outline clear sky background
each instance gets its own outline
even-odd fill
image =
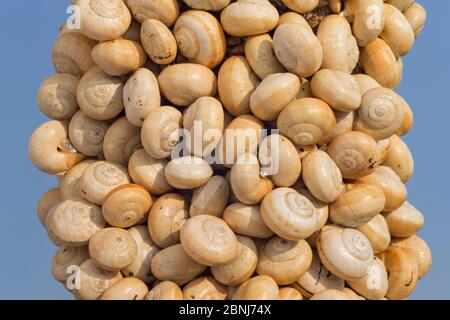
[[[52,278],[50,271],[51,258],[56,249],[50,242],[36,215],[36,202],[44,191],[56,186],[56,179],[45,175],[33,168],[27,156],[28,139],[34,129],[47,119],[40,113],[35,101],[36,93],[41,81],[54,73],[51,62],[50,53],[59,28],[66,18],[66,10],[69,0],[34,0],[30,1],[5,1],[0,12],[0,30],[2,42],[0,52],[0,88],[1,98],[0,141],[1,150],[0,163],[1,172],[0,193],[1,200],[0,249],[0,299],[72,299],[65,289]],[[410,54],[404,59],[405,65],[404,78],[399,91],[409,102],[414,110],[416,121],[414,129],[406,138],[416,162],[416,173],[408,184],[410,201],[423,212],[427,223],[420,234],[429,244],[433,253],[433,267],[425,279],[421,281],[412,297],[416,299],[450,299],[450,279],[448,275],[450,270],[450,173],[450,107],[449,103],[450,87],[450,32],[448,23],[450,18],[450,1],[434,0],[421,0],[429,15],[427,26]]]

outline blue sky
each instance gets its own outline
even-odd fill
[[[40,194],[56,185],[56,179],[42,174],[33,168],[27,157],[28,139],[35,127],[47,120],[40,113],[35,101],[36,93],[41,81],[54,73],[50,57],[50,52],[60,26],[65,19],[68,1],[48,0],[5,1],[0,12],[0,30],[3,43],[0,52],[1,70],[0,83],[2,111],[0,130],[0,145],[2,149],[0,163],[2,182],[0,186],[2,222],[0,236],[0,299],[71,299],[70,295],[52,278],[50,271],[51,258],[56,250],[51,244],[37,218],[35,206]],[[448,274],[450,267],[450,231],[450,177],[448,164],[450,159],[450,107],[449,103],[450,85],[450,64],[449,60],[450,44],[448,23],[450,8],[450,1],[422,0],[428,10],[429,18],[427,25],[414,49],[404,60],[405,65],[404,78],[399,91],[410,103],[414,111],[416,120],[415,127],[405,139],[415,157],[416,167],[415,175],[409,183],[409,201],[422,211],[426,220],[426,226],[420,234],[429,244],[433,253],[433,267],[425,279],[421,281],[412,297],[418,299],[450,299],[450,281]]]

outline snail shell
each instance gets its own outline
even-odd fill
[[[165,168],[165,175],[168,183],[178,189],[193,189],[204,185],[212,177],[213,173],[212,169],[206,161],[201,158],[189,156],[185,157],[177,158],[170,161]]]
[[[142,44],[150,59],[157,64],[161,64],[164,65],[172,63],[176,58],[178,52],[177,43],[171,31],[165,24],[158,20],[154,19],[147,19],[142,23],[141,34]]]
[[[342,181],[342,175],[339,169],[332,159],[323,151],[319,150],[310,152],[302,161],[303,171],[302,172],[303,179],[308,189],[314,196],[316,198],[324,202],[329,203],[334,202],[339,196],[343,188]]]
[[[137,224],[146,217],[153,203],[152,199],[148,192],[142,186],[131,184],[127,184],[118,187],[109,193],[105,199],[102,207],[103,215],[108,224],[115,227],[123,228],[127,228]]]
[[[99,299],[104,292],[116,282],[123,278],[121,272],[116,272],[108,271],[101,269],[94,263],[92,259],[87,260],[81,264],[79,273],[80,281],[80,288],[74,291],[74,295],[78,298],[85,300],[95,300]]]
[[[301,77],[307,77],[311,76],[318,71],[322,64],[323,60],[323,50],[320,42],[310,28],[298,23],[287,23],[279,26],[275,31],[273,38],[273,44],[275,53],[278,59],[287,70]]]
[[[308,199],[313,205],[315,209],[318,213],[318,226],[320,226],[316,229],[319,230],[327,223],[329,215],[329,205],[326,203],[319,200],[312,195],[307,189],[298,188],[297,189],[295,185],[293,188],[299,193]],[[315,246],[315,243],[313,243],[309,242],[310,245]]]
[[[59,73],[67,73],[79,77],[95,66],[95,63],[92,58],[91,55],[92,50],[97,43],[95,40],[90,39],[79,33],[68,33],[58,38],[52,50],[52,59],[55,70]]]
[[[418,264],[416,259],[412,250],[407,248],[393,246],[381,254],[380,258],[385,264],[388,275],[388,280],[389,288],[386,297],[392,300],[399,300],[407,298],[415,289],[418,281]]]
[[[129,122],[135,126],[142,127],[144,122],[151,110],[158,108],[161,104],[161,100],[158,82],[154,74],[149,70],[145,68],[137,69],[130,77],[123,88],[123,94],[126,116]]]
[[[275,134],[271,134],[260,143],[258,156],[262,167],[263,176],[264,174],[270,175],[272,180],[276,186],[283,187],[293,186],[300,176],[302,168],[302,164],[297,150],[291,141],[287,138],[283,136]]]
[[[144,0],[127,0],[128,7],[129,7],[135,19],[142,23],[149,19],[154,19],[158,20],[162,22],[169,27],[173,25],[177,19],[179,15],[180,8],[177,0],[154,0],[150,1]]]
[[[224,33],[220,24],[214,16],[204,11],[198,10],[189,10],[181,15],[178,19],[174,27],[174,35],[178,45],[178,49],[183,56],[187,58],[190,62],[201,64],[212,69],[221,63],[226,53],[226,41]]]
[[[136,278],[128,277],[129,278],[124,278],[118,281],[108,288],[102,295],[101,300],[122,300],[120,301],[129,300],[143,300],[149,291],[147,285],[141,280]]]
[[[119,271],[134,262],[138,254],[138,248],[136,243],[133,238],[129,235],[128,231],[118,228],[106,228],[99,231],[90,238],[89,245],[89,250],[91,258],[96,265],[105,270],[112,271]]]
[[[208,276],[209,277],[200,277],[192,281],[186,285],[183,289],[183,296],[184,300],[226,300],[227,295],[227,291],[226,287],[218,282],[212,277]]]
[[[277,188],[270,192],[263,200],[261,206],[261,216],[268,227],[279,236],[288,240],[300,240],[305,239],[322,227],[321,215],[312,202],[305,196],[290,188]]]
[[[79,108],[76,98],[77,87],[79,82],[79,78],[70,74],[64,73],[59,73],[43,81],[38,92],[37,103],[42,113],[55,120],[69,120],[76,112]]]
[[[144,66],[147,60],[147,55],[140,43],[124,39],[118,39],[116,40],[107,41],[99,43],[95,46],[92,52],[93,61],[104,71],[111,76],[122,76]]]
[[[279,15],[277,10],[268,0],[239,0],[232,3],[223,10],[221,14],[221,23],[225,31],[231,36],[242,37],[266,33],[277,26],[279,19]]]
[[[388,248],[391,241],[391,237],[387,223],[382,214],[378,214],[368,222],[357,229],[364,234],[368,239],[372,246],[374,253],[378,253],[382,252]]]
[[[354,300],[348,294],[343,291],[345,288],[341,290],[331,289],[327,289],[318,293],[314,294],[309,300],[323,300],[330,301],[337,300],[335,301],[350,300]]]
[[[283,287],[285,288],[281,288],[279,292],[279,300],[303,300],[303,298],[301,294],[297,289],[290,287]]]
[[[183,248],[190,257],[196,261],[204,265],[213,266],[217,266],[224,265],[232,261],[238,253],[238,242],[234,233],[226,223],[225,221],[216,217],[207,215],[198,215],[187,220],[181,230],[180,237]]]
[[[323,56],[322,69],[329,69],[335,71],[339,71],[351,74],[357,65],[359,58],[359,50],[356,39],[352,33],[351,26],[345,18],[338,15],[329,15],[320,24],[317,31],[317,37],[321,44],[323,49]]]
[[[393,6],[399,10],[401,12],[403,12],[409,8],[414,2],[414,0],[386,0],[385,3]]]
[[[49,214],[46,224],[48,231],[58,239],[67,245],[80,246],[87,244],[92,236],[101,229],[104,228],[106,223],[101,212],[101,208],[95,205],[82,200],[65,200],[55,207],[53,209],[51,215]]]
[[[68,127],[66,123],[57,121],[50,121],[43,124],[34,131],[30,139],[28,149],[28,153],[33,165],[43,172],[52,175],[58,175],[66,172],[84,159],[83,155],[77,152],[71,144],[68,137]]]
[[[99,161],[92,164],[86,169],[81,177],[80,183],[81,191],[85,198],[95,204],[101,205],[109,193],[118,186],[130,183],[130,179],[126,168],[118,164],[105,161]]]
[[[301,24],[306,27],[312,30],[308,22],[304,17],[304,16],[294,12],[290,11],[283,13],[280,17],[278,25],[279,26],[283,24],[293,23],[297,23]]]
[[[328,141],[329,143],[334,140],[334,139],[340,135],[347,133],[353,130],[354,120],[355,122],[356,116],[356,111],[346,112],[334,111],[334,113],[336,120],[336,126],[333,132],[333,134],[329,137]]]
[[[189,211],[191,217],[202,214],[215,216],[220,218],[222,215],[228,203],[230,195],[230,185],[226,178],[219,176],[213,176],[207,183],[199,188],[194,190]]]
[[[181,244],[176,244],[178,245],[171,246],[162,250],[156,254],[152,261],[151,268],[152,272],[157,279],[164,281],[172,281],[178,285],[183,285],[197,278],[198,275],[205,271],[207,267],[195,261],[186,253]]]
[[[337,276],[345,280],[353,280],[362,278],[367,275],[369,268],[373,262],[373,251],[370,243],[364,234],[354,229],[347,228],[345,229],[337,227],[329,226],[322,229],[321,233],[317,241],[317,248],[320,259],[327,269]]]
[[[250,103],[250,107],[253,114],[259,119],[265,121],[272,121],[276,120],[280,112],[291,102],[292,102],[297,95],[300,89],[300,80],[296,75],[289,73],[275,73],[267,76],[258,86],[251,96]]]
[[[201,10],[205,10],[218,11],[223,9],[230,4],[230,0],[183,0],[186,4],[192,8]]]
[[[220,69],[218,76],[218,90],[221,102],[228,112],[237,117],[238,116],[250,113],[250,100],[252,94],[259,84],[259,80],[256,74],[252,70],[247,59],[243,56],[232,56],[224,62]]]
[[[185,112],[183,116],[183,128],[189,131],[190,135],[186,145],[190,152],[197,157],[204,157],[212,154],[213,151],[219,143],[223,133],[224,127],[224,111],[222,105],[219,100],[211,97],[203,97],[196,100]]]
[[[403,123],[401,129],[395,133],[399,136],[403,136],[407,134],[412,128],[414,124],[414,115],[412,110],[410,106],[403,97],[400,96],[404,103],[405,113],[405,115]]]
[[[47,221],[47,216],[50,210],[61,202],[63,201],[62,194],[60,188],[53,188],[42,194],[38,202],[37,207],[37,213],[40,221],[43,226],[45,227],[46,219]]]
[[[153,240],[159,247],[164,248],[174,245],[180,242],[180,230],[185,223],[189,216],[188,211],[188,205],[184,197],[175,193],[170,193],[162,196],[156,200],[148,216],[148,228],[150,235]]]
[[[277,300],[279,297],[279,289],[277,284],[271,277],[264,275],[260,275],[252,278],[243,283],[238,287],[236,291],[232,297],[232,300]]]
[[[384,263],[379,259],[375,257],[374,262],[370,267],[368,274],[364,277],[357,280],[347,281],[347,284],[354,290],[365,298],[371,300],[379,300],[385,297],[388,290],[388,275]]]
[[[365,133],[354,131],[352,131],[335,138],[328,147],[327,152],[339,168],[344,178],[349,179],[354,179],[368,175],[380,164],[380,156],[378,146],[375,140]]]
[[[200,64],[186,63],[182,63],[178,64],[172,65],[162,71],[158,78],[161,92],[169,101],[178,106],[187,106],[191,104],[200,97],[209,96],[215,96],[217,91],[217,80],[215,74],[208,68]]]
[[[364,69],[366,74],[374,79],[382,86],[386,88],[393,89],[397,87],[400,84],[402,76],[402,71],[392,50],[384,40],[378,38],[372,42],[366,47],[361,50],[360,59],[360,64]]]
[[[403,12],[403,13],[410,24],[412,29],[413,29],[415,37],[418,38],[420,35],[424,27],[425,23],[427,19],[427,15],[426,11],[423,6],[422,6],[418,3],[413,3],[410,7]]]
[[[61,182],[60,185],[61,196],[63,200],[82,200],[85,198],[81,192],[80,181],[81,177],[86,169],[92,164],[96,162],[95,160],[87,160],[77,164],[66,173]]]
[[[129,234],[137,244],[138,251],[137,258],[133,262],[133,263],[121,270],[125,277],[135,277],[147,283],[153,282],[154,278],[151,271],[151,263],[154,257],[160,250],[153,241],[150,236],[147,227],[144,225],[138,225],[127,230]]]
[[[133,153],[141,144],[140,129],[129,122],[125,116],[115,121],[109,128],[104,138],[103,145],[103,150],[104,156],[107,161],[118,163],[124,166],[128,166],[128,160]]]
[[[109,126],[108,122],[100,120],[95,120],[88,117],[80,110],[72,118],[69,125],[69,134],[70,140],[73,145],[78,151],[87,156],[99,156],[103,150],[103,142]]]
[[[408,248],[414,252],[416,258],[418,263],[418,273],[419,279],[423,278],[429,270],[432,264],[432,258],[431,251],[425,241],[416,235],[412,235],[411,237],[405,238],[399,238],[393,239],[392,246],[404,247]]]
[[[396,56],[399,57],[406,55],[412,48],[415,41],[415,37],[414,32],[411,26],[406,18],[402,13],[402,12],[395,7],[389,4],[384,4],[385,19],[385,23],[383,31],[379,38],[383,39],[389,45]]]
[[[378,214],[381,213],[385,206],[385,196],[382,188],[377,185],[361,183],[353,185],[346,185],[346,187],[336,200],[330,206],[330,219],[335,223],[343,226],[357,228],[367,223]]]
[[[321,99],[329,104],[333,109],[344,112],[348,112],[353,111],[359,108],[361,104],[361,97],[359,85],[352,75],[344,72],[324,69],[317,72],[312,78],[311,85],[312,92],[314,96]]]
[[[263,79],[269,75],[277,73],[282,73],[287,71],[285,69],[278,60],[274,52],[273,46],[273,42],[272,37],[268,34],[261,34],[263,35],[258,35],[247,38],[244,49],[246,58],[252,69],[257,76],[261,79]]]
[[[182,114],[175,108],[165,106],[167,107],[156,108],[150,111],[150,112],[143,124],[141,132],[141,139],[145,150],[152,158],[161,159],[169,157],[179,141],[180,135],[179,129],[180,129],[182,122]]]
[[[393,135],[390,139],[390,143],[385,160],[384,159],[383,165],[390,167],[400,178],[403,182],[407,182],[412,176],[414,171],[414,161],[411,153],[406,143],[401,140],[397,135]]]
[[[179,286],[175,283],[170,281],[162,281],[155,285],[150,291],[145,298],[145,300],[183,300],[183,295],[182,291]]]
[[[319,4],[319,0],[281,0],[284,5],[290,9],[296,12],[304,14],[314,10]]]
[[[423,227],[424,223],[424,218],[421,212],[414,207],[409,203],[405,202],[401,207],[389,213],[385,213],[385,218],[390,232],[392,236],[397,237],[409,237],[416,233]]]
[[[81,13],[81,32],[88,37],[95,40],[102,41],[117,39],[127,31],[131,23],[132,18],[129,10],[124,2],[120,0],[80,0],[78,5]]]
[[[58,281],[64,283],[66,282],[70,275],[67,271],[70,266],[79,266],[85,261],[89,259],[89,252],[87,246],[78,247],[65,245],[62,245],[55,254],[52,259],[51,271],[54,278]]]
[[[402,128],[403,123],[405,116],[405,110],[403,101],[399,97],[397,93],[389,89],[383,88],[375,88],[367,92],[364,96],[363,95],[361,106],[358,111],[358,118],[355,124],[355,130],[364,132],[372,136],[376,140],[382,140],[390,137]]]
[[[128,166],[129,174],[134,182],[142,186],[152,195],[160,195],[171,191],[172,187],[168,183],[165,177],[165,168],[168,162],[166,159],[156,159],[147,154],[144,149],[139,149],[130,157]]]
[[[382,188],[385,195],[386,202],[383,211],[387,212],[391,212],[399,208],[405,201],[407,197],[407,190],[405,186],[400,179],[391,168],[384,166],[380,166],[375,169],[374,172],[367,176],[358,180],[361,182],[378,185]]]
[[[371,77],[365,74],[354,74],[353,76],[354,78],[357,82],[359,86],[361,97],[365,95],[366,93],[372,89],[381,87],[381,85],[375,80]]]
[[[81,110],[89,117],[96,120],[109,120],[114,118],[122,112],[124,107],[123,96],[123,83],[119,78],[108,75],[99,68],[96,67],[90,70],[81,78],[77,91],[77,99]]]
[[[256,269],[258,260],[258,252],[255,243],[251,238],[237,235],[238,245],[238,253],[234,259],[225,265],[211,267],[211,272],[215,279],[221,283],[230,286],[238,285],[249,279]]]
[[[297,280],[307,271],[311,264],[312,260],[312,252],[310,246],[305,240],[295,241],[289,241],[278,237],[274,237],[268,241],[265,245],[259,248],[259,259],[256,271],[259,275],[267,275],[271,277],[276,281],[278,285],[286,285],[294,282]]]
[[[378,145],[380,153],[380,161],[382,164],[385,160],[387,156],[388,151],[390,146],[391,141],[389,137],[388,139],[380,140],[378,141]]]
[[[225,209],[223,214],[223,218],[235,233],[255,238],[261,238],[263,239],[271,237],[273,233],[267,226],[263,220],[261,216],[260,210],[259,206],[253,205],[253,206],[240,203],[233,203]]]
[[[277,121],[277,126],[280,131],[280,133],[289,138],[295,145],[305,146],[324,143],[333,132],[336,125],[336,120],[332,110],[326,103],[321,100],[312,98],[305,98],[303,99],[295,100],[282,110]]]

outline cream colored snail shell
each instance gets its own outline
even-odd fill
[[[162,281],[155,285],[150,291],[145,298],[145,300],[183,300],[183,295],[182,291],[178,285],[173,282],[169,281]]]
[[[109,120],[114,118],[122,112],[124,108],[123,95],[123,83],[119,78],[108,75],[99,68],[97,67],[90,70],[81,78],[77,91],[77,99],[81,110],[89,117],[96,120]]]
[[[330,208],[330,218],[332,222],[344,226],[356,228],[368,223],[373,217],[382,212],[385,206],[385,196],[382,188],[376,185],[363,183],[352,185],[346,185],[342,193],[338,197],[335,202],[331,203]]]
[[[218,11],[223,9],[230,4],[230,0],[183,0],[186,4],[192,8],[196,9],[205,10]]]
[[[312,195],[307,189],[297,188],[297,186],[293,186],[294,189],[303,196],[307,198],[312,204],[318,215],[318,226],[320,226],[316,229],[319,230],[327,223],[329,216],[329,205],[326,203],[319,200]],[[314,243],[312,246],[316,245]],[[311,245],[310,241],[309,244]]]
[[[230,185],[226,178],[217,175],[209,179],[208,182],[199,188],[194,190],[189,211],[191,217],[202,214],[215,216],[220,218],[229,202],[230,192]]]
[[[203,185],[212,177],[213,173],[212,169],[206,161],[198,157],[187,156],[179,158],[173,159],[168,163],[165,169],[165,175],[168,183],[178,189],[193,189]]]
[[[407,237],[411,236],[419,231],[423,227],[424,223],[424,218],[422,213],[409,203],[405,202],[402,206],[395,210],[389,213],[385,213],[385,218],[390,232],[392,236],[397,237]]]
[[[67,73],[79,77],[95,66],[95,63],[91,57],[91,53],[93,48],[97,42],[84,36],[82,33],[68,33],[58,38],[52,50],[52,59],[55,70],[59,73]]]
[[[127,277],[129,278],[124,278],[118,281],[108,288],[102,295],[101,300],[143,300],[149,291],[148,287],[144,282],[139,279],[131,277]]]
[[[212,69],[221,63],[225,55],[227,46],[225,36],[222,27],[215,17],[209,13],[199,10],[189,10],[181,15],[178,19],[174,27],[174,35],[178,45],[178,49],[183,56],[187,58],[190,62],[202,64]]]
[[[349,179],[354,179],[368,175],[380,164],[380,156],[378,146],[375,140],[371,137],[363,132],[351,131],[335,138],[328,147],[327,152],[339,168],[344,178]]]
[[[261,79],[263,79],[269,75],[277,73],[282,73],[287,72],[283,66],[278,60],[275,54],[273,47],[273,42],[272,37],[268,34],[263,34],[250,37],[246,38],[244,50],[246,58],[252,69],[257,76]]]
[[[44,227],[46,222],[47,216],[49,212],[52,208],[53,207],[59,204],[63,200],[62,195],[60,188],[53,188],[42,194],[37,204],[37,212],[39,220]]]
[[[184,300],[226,300],[227,295],[227,291],[226,287],[218,282],[212,277],[208,276],[209,277],[200,277],[192,281],[186,285],[183,289],[183,296]]]
[[[81,191],[85,198],[93,203],[101,205],[106,197],[112,190],[121,185],[127,184],[131,182],[126,169],[121,165],[105,161],[99,161],[90,165],[84,172],[81,178],[80,183]]]
[[[312,92],[314,96],[321,99],[329,104],[334,109],[339,111],[348,112],[353,111],[359,108],[361,104],[361,97],[359,85],[352,75],[344,72],[326,69],[322,69],[313,76],[311,83]]]
[[[279,289],[277,284],[271,277],[264,275],[259,275],[251,278],[239,286],[232,297],[232,300],[279,300]]]
[[[154,203],[148,217],[148,228],[150,235],[153,240],[159,247],[164,248],[174,245],[180,242],[180,230],[185,223],[189,216],[188,211],[188,205],[184,197],[175,193],[168,193],[157,199]]]
[[[221,14],[221,23],[224,29],[229,35],[239,37],[255,35],[265,33],[275,28],[279,20],[279,14],[275,7],[267,0],[239,0],[232,3],[223,10]]]
[[[218,74],[218,91],[221,101],[228,112],[237,117],[238,116],[250,113],[250,103],[251,95],[257,87],[260,81],[257,76],[253,71],[247,59],[243,56],[232,56],[223,63]]]
[[[38,92],[37,103],[42,113],[55,120],[67,120],[71,118],[79,108],[76,98],[77,87],[79,82],[79,78],[67,73],[59,73],[43,81]]]
[[[156,0],[152,1],[142,0],[127,0],[127,4],[131,11],[135,19],[142,23],[149,19],[154,19],[158,20],[162,22],[169,27],[173,25],[177,19],[179,15],[180,10],[178,1],[174,0]]]
[[[296,289],[291,287],[283,287],[285,288],[281,288],[279,292],[279,300],[303,300],[302,294]]]
[[[281,134],[291,139],[294,144],[302,146],[305,146],[324,143],[333,132],[336,125],[336,120],[334,114],[329,106],[321,100],[312,98],[305,98],[303,99],[295,100],[282,110],[277,121],[277,126]]]
[[[258,265],[256,271],[259,275],[267,275],[271,277],[276,281],[278,285],[286,285],[294,282],[297,280],[307,271],[311,264],[312,260],[312,252],[310,246],[305,240],[295,241],[286,240],[278,237],[274,237],[268,241],[265,245],[259,248],[259,255]]]
[[[161,92],[169,101],[178,106],[187,106],[191,104],[200,97],[207,96],[215,96],[217,92],[217,79],[214,73],[208,68],[200,64],[188,63],[182,63],[178,64],[172,65],[163,70],[158,77]]]
[[[403,12],[409,8],[414,2],[414,0],[386,0],[385,3],[393,6],[397,8],[400,12]]]
[[[35,167],[44,172],[51,175],[56,175],[64,173],[83,160],[84,156],[78,152],[71,144],[68,137],[68,127],[66,123],[57,121],[50,121],[43,124],[34,131],[30,139],[28,149],[29,157]]]
[[[352,73],[358,63],[359,57],[359,49],[355,38],[352,33],[350,24],[348,22],[345,18],[338,15],[329,15],[320,24],[317,31],[317,37],[321,44],[323,49],[323,58],[322,69],[329,69],[335,71],[339,71],[347,73]]]
[[[81,264],[79,273],[80,285],[79,289],[75,289],[74,294],[76,297],[85,300],[95,300],[99,299],[104,292],[116,282],[123,278],[121,273],[117,272],[107,271],[100,268],[94,263],[92,259],[88,259],[83,263]]]
[[[347,281],[347,284],[354,290],[361,295],[367,299],[374,300],[379,300],[385,297],[388,290],[388,275],[384,263],[379,259],[375,256],[373,265],[370,268],[368,275],[362,278],[357,280]]]
[[[73,145],[78,151],[87,156],[99,156],[103,150],[103,142],[109,126],[108,122],[100,120],[95,120],[87,117],[80,109],[72,118],[69,124],[69,134],[70,140]]]
[[[339,196],[343,188],[342,179],[342,175],[338,167],[326,152],[319,150],[310,152],[302,161],[303,170],[302,175],[304,181],[309,191],[318,199],[324,202],[329,203],[334,202]]]
[[[71,266],[79,266],[85,261],[89,259],[89,252],[87,246],[76,247],[74,246],[62,245],[55,254],[52,259],[51,271],[54,278],[58,281],[63,283],[66,282],[70,275],[68,272],[68,268]]]
[[[376,80],[369,76],[365,74],[354,74],[353,76],[355,80],[356,80],[358,84],[360,89],[361,97],[365,95],[365,93],[366,93],[372,89],[381,87],[381,86]]]
[[[389,230],[386,220],[382,214],[378,214],[365,224],[359,227],[358,230],[364,234],[368,239],[372,246],[374,253],[378,253],[382,252],[388,248],[390,244],[391,240],[391,236]]]
[[[318,71],[322,64],[323,60],[323,52],[321,44],[311,29],[301,24],[295,23],[289,23],[278,26],[273,37],[273,43],[275,54],[280,62],[288,71],[293,73],[300,77],[307,77],[311,76]]]
[[[126,184],[118,187],[111,191],[104,200],[102,208],[103,215],[108,224],[115,227],[126,228],[133,226],[146,217],[153,203],[151,196],[144,188],[138,185],[130,184]]]
[[[85,170],[92,164],[96,162],[95,160],[87,160],[82,162],[81,162],[76,165],[67,172],[64,176],[60,184],[61,196],[63,200],[82,200],[85,198],[81,192],[81,188],[80,183],[81,177]]]
[[[211,267],[211,272],[215,279],[221,283],[229,286],[238,285],[249,279],[256,269],[258,260],[258,251],[253,239],[243,236],[237,235],[238,245],[238,252],[235,258],[227,264],[219,266]]]
[[[48,215],[46,225],[49,232],[60,240],[65,244],[79,246],[87,244],[92,236],[97,232],[104,228],[106,223],[102,215],[100,207],[82,200],[65,200],[55,207],[53,209],[52,213]]]
[[[183,248],[191,258],[205,265],[212,266],[218,266],[226,264],[233,260],[238,253],[238,242],[234,233],[226,223],[225,221],[216,217],[207,215],[198,215],[187,220],[181,230],[180,237]]]
[[[423,278],[429,270],[432,264],[432,258],[431,251],[426,242],[422,239],[415,235],[410,236],[412,237],[404,238],[394,238],[392,242],[392,246],[406,247],[413,251],[417,260],[418,264],[419,279]]]
[[[317,242],[317,248],[320,259],[327,269],[337,276],[345,280],[352,280],[359,279],[366,276],[373,261],[373,251],[369,240],[360,232],[354,229],[347,228],[345,229],[333,226],[328,226],[323,228]]]
[[[413,3],[410,7],[403,12],[403,13],[410,24],[414,32],[416,38],[419,37],[422,31],[424,26],[427,19],[427,14],[425,9],[418,3]]]
[[[301,24],[306,27],[312,30],[311,27],[308,22],[304,17],[304,16],[297,13],[295,12],[289,11],[284,13],[280,16],[280,17],[278,25],[279,26],[283,24],[292,23],[297,23]]]
[[[145,225],[138,225],[127,230],[129,234],[134,240],[137,244],[138,250],[137,258],[133,262],[133,263],[121,270],[124,276],[129,277],[135,277],[147,283],[151,282],[155,279],[151,271],[151,263],[154,257],[160,250],[156,245],[151,238],[147,228]]]
[[[329,137],[328,142],[330,142],[336,138],[338,136],[349,132],[353,130],[354,120],[355,122],[356,116],[356,111],[344,112],[338,111],[334,111],[334,113],[336,120],[336,126],[334,130],[332,135]]]
[[[294,11],[302,14],[307,13],[314,10],[319,4],[319,0],[281,0],[285,6]]]
[[[396,135],[393,135],[390,139],[390,144],[387,153],[386,157],[383,162],[383,165],[390,167],[400,178],[403,182],[407,182],[412,176],[414,171],[414,161],[411,152],[408,147],[404,141]]]
[[[320,214],[311,201],[306,197],[293,189],[284,187],[275,189],[268,194],[263,200],[261,204],[261,215],[264,221],[270,229],[282,238],[289,240],[301,240],[305,239],[322,227],[321,223]]]
[[[200,274],[205,271],[207,267],[194,260],[186,253],[181,244],[176,244],[178,245],[171,246],[162,250],[153,258],[151,266],[152,272],[157,279],[165,281],[172,281],[178,285],[183,285],[195,279]]]
[[[109,227],[99,231],[92,236],[89,242],[89,250],[91,258],[97,266],[105,270],[114,271],[119,271],[134,262],[138,254],[138,248],[135,241],[126,230],[118,228],[113,228]]]
[[[129,10],[124,2],[120,0],[80,0],[78,5],[81,13],[81,27],[80,31],[85,35],[92,39],[100,41],[111,40],[116,39],[123,35],[128,29],[131,23],[132,18]]]
[[[126,75],[135,70],[144,66],[147,60],[147,55],[140,43],[124,39],[119,39],[115,40],[107,41],[98,44],[93,48],[92,55],[94,61],[103,71],[112,76],[121,76]]]
[[[385,160],[387,156],[388,151],[390,146],[391,140],[390,138],[386,139],[380,140],[378,142],[378,145],[380,153],[380,161],[382,164]]]
[[[233,203],[225,209],[223,214],[223,218],[235,233],[255,238],[261,238],[263,239],[271,237],[273,234],[272,230],[270,230],[262,219],[259,206],[253,205],[253,206],[240,203]]]
[[[158,20],[154,19],[147,19],[142,23],[141,32],[141,43],[151,60],[157,64],[170,64],[176,59],[178,51],[177,43],[171,31],[165,24]]]
[[[399,136],[403,136],[407,134],[412,128],[414,124],[414,115],[412,110],[410,106],[403,97],[400,96],[404,103],[405,112],[405,116],[401,129],[395,133]]]
[[[139,149],[133,153],[129,160],[128,168],[130,176],[135,183],[144,187],[152,195],[160,195],[171,191],[172,187],[168,183],[165,177],[165,167],[168,162],[166,159],[156,159],[147,154],[144,149]]]

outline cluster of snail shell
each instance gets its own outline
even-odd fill
[[[41,84],[37,100],[40,110],[51,119],[35,130],[29,142],[29,156],[34,165],[43,172],[58,177],[59,186],[43,194],[37,206],[38,216],[52,242],[59,247],[51,263],[52,275],[78,299],[133,299],[137,300],[208,299],[283,299],[287,300],[406,299],[431,267],[431,253],[426,243],[416,235],[425,222],[422,214],[407,201],[406,182],[412,177],[414,166],[412,155],[402,138],[413,127],[413,114],[407,102],[394,91],[402,79],[402,57],[409,52],[425,24],[426,10],[413,0],[154,0],[71,0],[80,10],[80,29],[62,26],[51,54],[56,73]],[[200,122],[204,129],[216,129],[224,135],[216,139],[201,135],[200,148],[191,148],[191,155],[173,158],[172,153],[180,141],[179,128],[195,134],[194,122]],[[221,156],[236,148],[237,139],[226,136],[226,130],[242,130],[246,144],[230,160],[211,165],[203,158],[212,151]],[[277,173],[265,174],[264,150],[278,153],[279,165]],[[67,286],[70,267],[77,266],[78,288]],[[279,133],[260,137],[260,129],[279,129]],[[279,149],[272,150],[268,142],[278,138]]]

